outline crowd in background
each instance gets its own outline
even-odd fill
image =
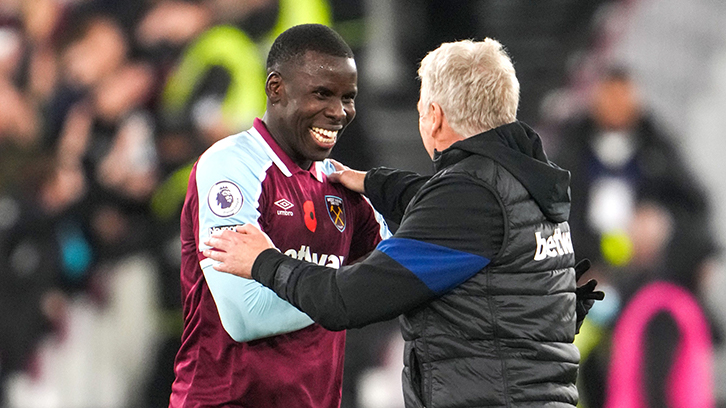
[[[108,396],[111,407],[166,406],[181,329],[179,215],[192,162],[213,142],[247,128],[264,110],[265,55],[273,37],[291,25],[310,21],[334,26],[355,50],[365,53],[366,12],[378,2],[346,0],[198,0],[2,0],[0,8],[0,401],[13,408],[21,401],[52,407],[97,407],[98,393]],[[585,407],[603,406],[617,323],[631,301],[652,282],[670,282],[685,290],[699,305],[709,329],[708,344],[719,345],[719,326],[701,296],[709,275],[717,270],[720,248],[711,225],[709,196],[670,137],[638,98],[638,88],[626,66],[601,70],[586,108],[545,126],[532,113],[535,99],[523,97],[525,120],[542,126],[555,162],[572,173],[572,232],[578,259],[588,257],[593,261],[592,274],[606,291],[606,301],[596,305],[576,341],[584,358],[579,381]],[[427,15],[426,23],[399,36],[398,43],[408,74],[403,85],[383,93],[391,104],[406,100],[415,112],[415,62],[443,41],[479,36],[488,30],[477,25],[471,7],[482,2],[462,1],[461,8],[441,8],[438,1],[403,1],[414,15]],[[88,340],[76,337],[93,332],[99,325],[106,331],[96,342],[121,351],[106,358],[111,372],[133,378],[111,389],[91,384],[83,386],[48,380],[49,361],[55,361],[57,377],[84,352]],[[664,374],[647,380],[653,406],[664,406],[662,390],[677,359],[679,321],[658,315],[656,324],[647,326],[646,372]],[[386,361],[386,342],[395,325],[361,330],[349,336],[344,406],[363,406],[354,381],[362,370]],[[333,156],[358,169],[378,164],[375,142],[360,119],[349,128]],[[79,381],[104,383],[92,361],[86,361]],[[362,116],[373,101],[364,93],[377,87],[362,80],[358,109]],[[67,359],[53,359],[53,352],[77,340],[81,346]],[[119,271],[136,268],[144,273],[124,280],[133,289],[119,289]],[[515,67],[527,66],[525,54],[514,54]],[[587,13],[605,2],[588,2]],[[135,323],[136,319],[149,319],[148,326]],[[129,340],[146,332],[145,341]],[[520,77],[524,93],[530,83]],[[587,44],[587,29],[578,44]],[[417,29],[430,35],[413,37]],[[98,311],[94,319],[83,313]]]
[[[357,2],[317,0],[200,1],[22,0],[0,2],[0,220],[0,377],[4,398],[10,405],[95,406],[166,406],[173,376],[173,358],[179,346],[181,331],[179,216],[191,167],[197,156],[218,139],[248,128],[264,111],[265,56],[273,39],[288,26],[308,22],[334,24],[354,49],[360,44],[362,5]],[[337,149],[348,161],[363,167],[365,155],[353,136]]]
[[[555,158],[556,163],[571,171],[572,207],[570,222],[577,255],[592,260],[591,276],[597,279],[607,299],[595,306],[576,340],[582,357],[580,381],[582,405],[588,407],[621,406],[625,402],[612,403],[615,394],[625,392],[603,387],[616,378],[626,376],[622,366],[616,369],[612,359],[615,351],[629,355],[627,364],[636,366],[640,360],[646,399],[650,407],[676,406],[666,391],[685,374],[672,371],[682,351],[682,341],[687,337],[680,322],[675,320],[667,302],[634,323],[623,323],[624,312],[638,313],[646,308],[633,300],[653,284],[671,283],[697,306],[687,319],[708,321],[709,329],[690,341],[704,344],[704,357],[713,359],[712,342],[720,343],[720,329],[703,302],[710,275],[715,273],[720,250],[712,226],[708,196],[673,141],[640,100],[638,89],[629,72],[621,67],[612,67],[594,84],[588,109],[564,124],[558,132],[560,145]],[[633,349],[624,349],[627,342],[613,334],[617,326],[627,324],[628,338],[636,337],[639,329],[645,330]],[[666,290],[652,295],[659,301],[677,301],[677,294]],[[707,382],[690,391],[693,404],[698,390],[714,395],[712,385]],[[654,298],[649,298],[645,304],[655,304]]]

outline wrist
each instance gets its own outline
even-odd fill
[[[368,194],[368,191],[370,191],[369,186],[370,186],[372,170],[368,170],[370,171],[365,172],[363,180],[363,190],[362,194],[366,196],[367,198]]]
[[[271,286],[278,264],[282,261],[288,258],[288,257],[275,248],[269,248],[260,253],[256,258],[253,264],[251,274],[252,278],[257,281],[268,287]]]

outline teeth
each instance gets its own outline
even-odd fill
[[[312,133],[317,140],[322,143],[330,143],[335,142],[338,132],[338,131],[329,130],[321,128],[315,127],[311,127]]]

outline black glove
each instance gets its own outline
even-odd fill
[[[576,334],[578,333],[588,312],[594,304],[596,300],[604,300],[604,292],[594,290],[597,284],[596,279],[590,279],[583,285],[576,288]],[[576,281],[578,281],[591,266],[589,259],[583,259],[575,265]]]

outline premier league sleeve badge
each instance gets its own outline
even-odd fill
[[[230,181],[220,181],[212,186],[207,197],[207,202],[210,209],[213,213],[219,217],[225,218],[234,215],[241,209],[243,202],[243,197],[240,188],[234,183]]]

